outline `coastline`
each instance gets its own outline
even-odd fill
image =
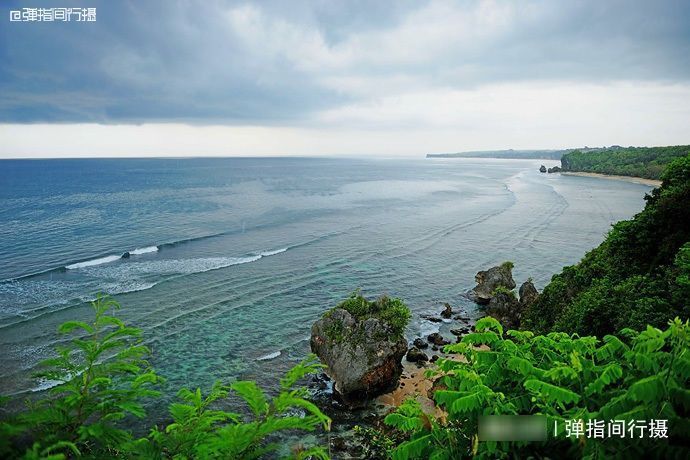
[[[586,172],[582,172],[562,171],[561,174],[564,175],[599,178],[617,180],[650,186],[651,187],[658,187],[662,185],[662,181],[631,176],[611,175],[604,174],[600,173]]]

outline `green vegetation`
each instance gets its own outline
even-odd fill
[[[29,405],[27,411],[0,421],[0,457],[55,460],[78,457],[91,458],[202,459],[243,459],[256,458],[276,450],[278,445],[269,441],[271,436],[282,431],[329,429],[331,421],[315,405],[306,399],[306,389],[295,387],[299,380],[322,367],[312,355],[288,372],[280,382],[280,393],[269,399],[253,381],[238,381],[229,385],[215,384],[208,395],[204,396],[199,388],[194,391],[184,388],[178,392],[179,402],[170,405],[170,415],[173,422],[163,427],[154,426],[147,437],[136,439],[127,427],[132,417],[145,418],[144,400],[160,395],[152,388],[161,380],[145,361],[150,351],[141,344],[141,332],[107,313],[120,307],[114,300],[100,297],[92,304],[95,311],[95,320],[91,323],[72,321],[63,324],[58,331],[64,334],[82,333],[72,339],[70,346],[58,348],[56,357],[43,362],[45,369],[39,376],[57,383],[48,397]],[[243,398],[250,410],[249,420],[240,414],[214,409],[214,403],[227,396],[231,391]],[[322,447],[298,447],[292,451],[293,458],[328,458]]]
[[[630,147],[626,148],[616,147],[585,151],[577,150],[564,154],[561,159],[563,171],[576,171],[640,177],[651,179],[660,179],[664,170],[669,163],[675,159],[690,154],[690,146],[654,147]]]
[[[516,299],[516,295],[515,295],[514,291],[509,289],[504,286],[497,286],[492,293],[493,296],[496,296],[500,294],[504,294],[512,298],[512,299]]]
[[[506,261],[502,263],[501,266],[502,267],[507,270],[512,270],[514,267],[514,263],[511,261]]]
[[[409,439],[391,450],[393,459],[435,458],[445,459],[470,457],[488,458],[689,458],[690,447],[690,325],[675,318],[664,331],[649,327],[639,333],[628,329],[621,331],[620,337],[609,335],[602,339],[557,333],[539,336],[523,331],[508,331],[506,338],[498,321],[487,316],[476,323],[476,332],[463,337],[460,343],[444,347],[446,351],[464,354],[468,362],[445,359],[439,361],[441,387],[433,393],[437,404],[448,413],[446,418],[437,419],[424,413],[414,400],[409,400],[384,420],[387,424],[409,434]],[[480,441],[478,437],[478,420],[481,415],[519,415],[545,415],[550,435],[545,442],[506,441]],[[666,439],[619,437],[600,439],[566,436],[565,429],[567,421],[582,420],[585,427],[588,420],[660,420],[668,420]],[[554,436],[554,421],[559,429]]]
[[[355,291],[346,299],[336,306],[347,311],[358,320],[361,321],[374,317],[379,319],[390,326],[394,339],[402,338],[411,317],[411,313],[408,307],[400,299],[383,296],[374,301],[370,301],[363,297],[359,291]]]
[[[617,222],[601,245],[588,253],[579,264],[563,268],[562,273],[555,275],[537,300],[523,315],[522,327],[540,333],[555,331],[576,332],[582,335],[606,335],[627,327],[640,330],[649,325],[662,328],[671,317],[690,318],[688,303],[690,296],[690,204],[690,155],[673,161],[664,173],[662,186],[646,197],[646,207],[631,220]]]

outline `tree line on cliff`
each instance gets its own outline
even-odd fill
[[[582,149],[574,150],[564,154],[561,159],[563,171],[602,173],[601,174],[630,176],[659,180],[665,169],[673,160],[690,154],[690,146],[686,145],[679,146],[655,147],[623,147],[615,146],[607,148],[586,150]]]

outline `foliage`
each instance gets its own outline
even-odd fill
[[[690,453],[690,390],[690,325],[675,318],[664,331],[650,327],[639,333],[629,330],[621,331],[620,337],[609,335],[601,339],[558,333],[536,336],[528,331],[509,331],[505,338],[501,326],[495,319],[488,317],[476,322],[476,332],[463,337],[460,343],[447,346],[446,351],[462,353],[468,362],[445,359],[439,360],[441,382],[446,389],[437,389],[434,396],[438,405],[448,413],[445,420],[430,419],[413,400],[408,401],[396,412],[386,417],[386,423],[409,433],[409,440],[399,445],[392,454],[394,459],[428,458],[447,459],[474,456],[478,458],[544,458],[686,458]],[[607,439],[567,438],[563,432],[565,420],[647,420],[668,419],[668,439],[636,439],[611,437]],[[548,427],[559,426],[557,433],[551,432],[547,441],[538,443],[521,441],[504,442],[478,440],[478,418],[483,415],[542,415],[547,417]]]
[[[95,314],[94,322],[67,321],[58,328],[61,334],[82,333],[72,339],[69,345],[57,348],[57,356],[41,363],[44,370],[36,375],[40,378],[56,384],[50,391],[50,396],[30,405],[30,410],[18,417],[19,426],[24,427],[35,441],[29,452],[33,452],[39,456],[66,454],[78,455],[111,450],[115,451],[132,440],[131,433],[121,427],[121,421],[130,416],[141,418],[145,416],[142,400],[159,394],[150,387],[161,380],[145,361],[149,351],[141,342],[141,331],[127,326],[108,312],[120,308],[114,300],[99,296],[92,304]]]
[[[675,159],[690,154],[690,146],[654,147],[630,147],[626,148],[618,147],[612,147],[607,149],[587,150],[575,150],[565,154],[561,159],[563,171],[578,171],[591,172],[615,175],[633,176],[651,179],[660,179],[664,170],[669,163]]]
[[[279,431],[288,430],[312,431],[321,426],[328,431],[331,421],[311,402],[306,399],[306,389],[293,386],[306,375],[323,367],[315,362],[315,356],[310,355],[307,359],[289,371],[281,381],[281,392],[276,396],[269,399],[254,381],[239,381],[227,386],[216,383],[205,398],[199,388],[194,391],[184,388],[177,395],[181,401],[170,406],[170,413],[174,421],[162,430],[154,428],[148,438],[138,441],[137,450],[146,457],[161,458],[222,458],[243,459],[258,458],[277,449],[279,444],[266,442],[267,437]],[[240,414],[211,409],[215,402],[227,396],[229,391],[233,391],[243,399],[250,410],[251,416],[250,421],[244,421]],[[295,457],[328,458],[326,453],[321,447],[295,451]]]
[[[99,297],[92,304],[96,315],[93,322],[68,321],[60,326],[59,332],[64,334],[80,332],[67,346],[57,348],[57,357],[44,361],[44,369],[38,376],[56,384],[47,397],[29,405],[27,411],[0,421],[0,457],[7,458],[46,459],[56,460],[78,456],[93,458],[231,458],[235,459],[254,458],[275,450],[278,445],[267,441],[276,433],[282,431],[330,429],[330,419],[306,398],[306,389],[296,386],[300,379],[322,367],[313,354],[289,371],[280,381],[280,393],[269,399],[253,381],[237,381],[228,386],[216,383],[206,397],[199,388],[194,391],[184,388],[178,392],[179,401],[169,407],[173,421],[162,430],[155,426],[146,438],[136,439],[127,427],[130,417],[145,418],[143,400],[160,394],[151,388],[162,380],[150,367],[146,359],[150,352],[141,342],[141,330],[129,327],[107,312],[120,308],[114,299]],[[248,420],[239,414],[215,409],[214,405],[230,393],[234,392],[246,402],[252,417]],[[321,447],[299,448],[292,453],[294,458],[328,458],[326,453]]]
[[[356,438],[362,449],[361,458],[365,459],[378,460],[387,459],[391,458],[392,453],[396,446],[405,440],[404,434],[400,431],[388,428],[387,430],[356,425],[353,429]]]
[[[514,263],[511,261],[504,261],[501,265],[501,267],[508,270],[512,270],[514,267]]]
[[[503,294],[508,296],[513,299],[517,298],[513,290],[509,289],[504,286],[500,285],[496,287],[492,293],[493,296],[500,295],[498,294]]]
[[[344,309],[356,318],[361,321],[374,317],[379,319],[390,326],[394,338],[402,338],[411,317],[411,313],[408,307],[399,298],[391,298],[384,295],[373,301],[370,301],[363,297],[359,291],[355,291],[349,297],[335,307]]]
[[[576,332],[582,335],[605,335],[627,327],[641,330],[648,324],[659,328],[676,315],[684,319],[690,316],[687,300],[690,296],[690,248],[690,159],[690,155],[673,161],[664,173],[662,186],[645,197],[647,202],[645,208],[631,220],[616,223],[602,244],[587,254],[579,264],[562,269],[562,273],[555,275],[539,297],[524,313],[522,326],[540,334],[552,331]]]

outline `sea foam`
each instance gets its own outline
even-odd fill
[[[156,252],[159,250],[158,246],[147,246],[149,247],[137,248],[130,252],[130,255],[138,255]]]
[[[122,256],[114,255],[111,255],[103,257],[94,259],[81,262],[75,263],[65,266],[65,268],[69,270],[100,265],[112,262],[120,259]]]

